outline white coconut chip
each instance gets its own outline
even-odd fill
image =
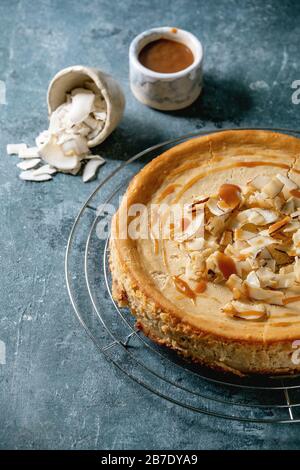
[[[48,174],[36,175],[34,175],[34,171],[32,170],[28,170],[20,173],[19,178],[23,180],[30,181],[36,181],[38,182],[50,180],[52,179],[52,176]]]
[[[65,156],[61,146],[57,145],[54,138],[52,137],[49,142],[43,145],[40,149],[40,153],[43,159],[52,166],[60,170],[67,171],[74,170],[78,165],[80,159],[77,155],[71,156]]]
[[[47,174],[50,175],[57,173],[57,169],[52,167],[48,164],[44,165],[43,165],[37,169],[33,171],[33,175],[35,176]]]
[[[46,130],[44,131],[43,131],[37,136],[35,140],[36,144],[37,147],[39,148],[47,142],[50,138],[50,132]]]
[[[97,127],[98,123],[97,119],[95,119],[90,115],[84,120],[84,124],[86,124],[90,129],[95,130]]]
[[[96,128],[92,131],[90,132],[88,136],[90,140],[95,138],[100,132],[103,128],[104,126],[104,122],[102,121],[98,121],[97,124]]]
[[[28,170],[33,168],[37,166],[41,161],[41,159],[40,158],[37,158],[33,159],[27,159],[17,164],[17,167],[21,169],[22,170]]]
[[[89,116],[92,111],[95,97],[94,93],[88,90],[81,90],[79,93],[78,89],[72,91],[72,98],[71,107],[68,116],[70,120],[73,124],[81,123]]]
[[[28,147],[30,148],[25,148],[20,150],[18,156],[19,154],[19,158],[25,159],[29,158],[30,159],[35,158],[39,158],[39,148],[37,147]]]
[[[97,120],[104,121],[106,120],[107,115],[106,111],[94,111],[93,114]]]
[[[102,157],[98,156],[94,156],[94,158],[90,159],[89,159],[84,168],[82,178],[83,182],[87,182],[93,179],[95,176],[99,167],[105,163],[105,161]]]
[[[7,154],[10,155],[19,155],[19,152],[24,150],[27,149],[27,145],[23,143],[19,143],[21,144],[7,144]]]

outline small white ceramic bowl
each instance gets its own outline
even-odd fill
[[[200,41],[192,34],[186,31],[180,29],[169,27],[161,27],[148,30],[135,37],[130,46],[129,53],[130,85],[134,96],[142,103],[159,110],[176,110],[184,108],[190,105],[197,99],[201,92],[202,86],[203,47]],[[151,70],[143,66],[138,59],[140,51],[149,43],[162,38],[173,40],[184,44],[192,51],[194,58],[194,62],[188,67],[176,73],[159,73]]]
[[[97,136],[88,142],[88,147],[93,147],[104,141],[113,131],[117,126],[122,118],[125,106],[125,100],[124,95],[118,83],[109,75],[95,68],[80,65],[76,65],[61,70],[54,76],[49,85],[47,94],[48,108],[49,116],[60,105],[66,100],[66,94],[75,88],[84,86],[84,82],[91,81],[95,83],[105,100],[107,105],[107,116],[104,127]]]

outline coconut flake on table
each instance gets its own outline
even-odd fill
[[[85,165],[82,176],[83,182],[87,182],[93,179],[95,176],[99,167],[105,163],[105,161],[102,157],[98,156],[94,156],[94,158],[89,159]]]
[[[39,151],[38,147],[31,147],[27,148],[28,147],[20,149],[20,150],[18,154],[19,158],[25,159],[29,158],[30,159],[39,157]]]
[[[105,162],[102,157],[92,155],[88,146],[88,141],[94,138],[104,128],[107,115],[107,105],[97,86],[91,82],[86,82],[84,88],[76,88],[66,95],[65,101],[50,115],[49,129],[42,132],[35,138],[36,146],[28,148],[26,144],[8,144],[7,149],[8,154],[17,153],[21,159],[28,159],[28,163],[18,164],[22,170],[29,170],[41,163],[41,158],[47,165],[37,169],[37,173],[23,171],[20,176],[21,179],[39,181],[50,179],[48,176],[58,171],[75,175],[79,172],[83,161],[88,160],[83,173],[83,181],[87,182],[94,178],[99,167]]]
[[[21,144],[7,144],[7,154],[10,155],[14,155],[12,154],[19,155],[20,150],[21,151],[24,151],[27,147],[28,146],[24,143],[19,143]]]
[[[33,175],[36,176],[45,174],[50,175],[55,174],[57,171],[58,170],[53,167],[52,167],[48,164],[44,164],[46,165],[43,165],[37,169],[35,170],[33,170]]]
[[[21,169],[22,170],[28,170],[33,168],[37,166],[41,161],[41,159],[40,158],[37,158],[33,159],[27,159],[17,164],[17,167]]]
[[[52,176],[48,174],[35,175],[34,172],[34,170],[28,170],[20,173],[20,176],[19,174],[20,179],[28,181],[35,181],[40,182],[50,180],[52,179]]]

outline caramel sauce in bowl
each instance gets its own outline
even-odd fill
[[[190,49],[185,45],[179,42],[163,38],[161,38],[146,45],[141,51],[138,57],[142,65],[147,68],[156,72],[163,73],[174,73],[187,68],[193,63],[194,57]]]
[[[192,34],[186,31],[172,27],[152,28],[140,34],[132,41],[129,51],[129,65],[131,90],[136,98],[142,103],[159,110],[173,110],[182,109],[193,103],[198,97],[202,90],[203,49],[199,40]]]

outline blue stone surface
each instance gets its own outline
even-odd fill
[[[0,5],[0,80],[6,84],[6,104],[0,104],[0,207],[1,215],[0,340],[6,344],[6,364],[0,364],[0,449],[7,449],[138,449],[293,449],[299,447],[300,439],[297,425],[268,425],[227,421],[191,412],[156,397],[127,378],[100,355],[73,315],[66,289],[64,273],[64,259],[66,244],[73,221],[83,202],[97,185],[119,162],[160,141],[205,128],[218,128],[252,126],[286,127],[298,129],[299,106],[292,103],[292,81],[300,79],[299,36],[300,3],[296,1],[244,1],[230,0],[214,2],[192,0],[185,2],[178,0],[168,1],[56,0],[1,0]],[[93,65],[110,73],[122,84],[127,100],[125,116],[119,127],[98,150],[108,161],[100,171],[97,180],[83,185],[81,178],[59,174],[50,182],[39,184],[20,181],[18,177],[17,158],[6,156],[5,144],[23,141],[32,145],[38,132],[47,126],[46,92],[48,83],[57,70],[73,64]],[[143,30],[160,25],[176,26],[192,31],[203,43],[205,51],[203,95],[193,106],[180,112],[162,113],[147,108],[136,101],[130,93],[128,81],[128,47],[134,36]]]

